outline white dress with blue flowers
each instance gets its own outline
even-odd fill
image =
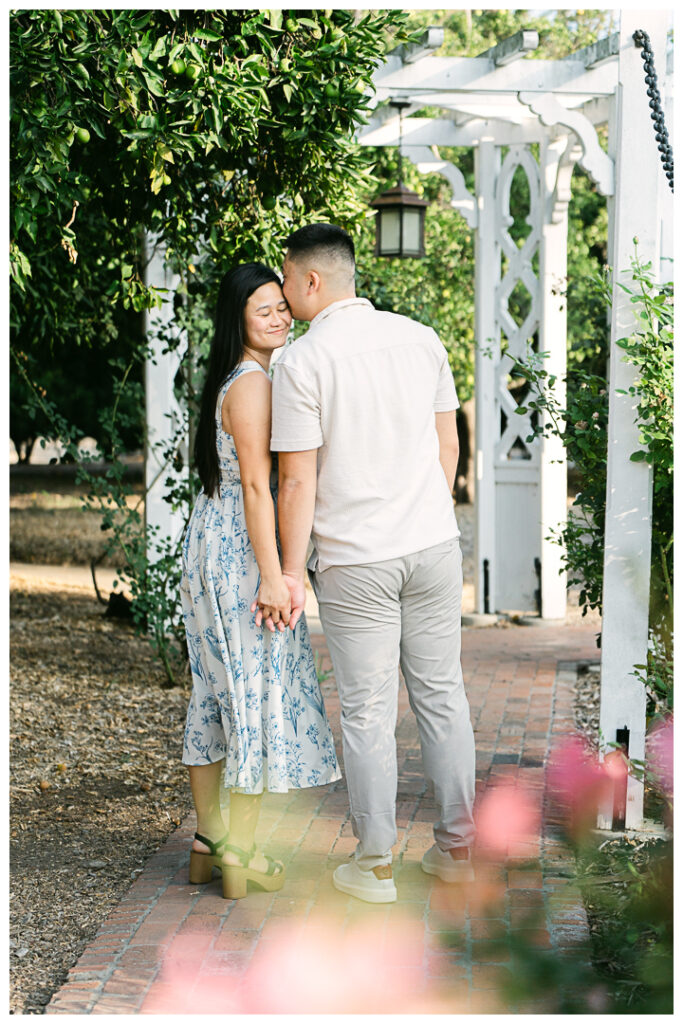
[[[221,419],[222,402],[230,385],[245,372],[265,372],[257,362],[244,362],[230,374],[219,391],[216,409],[216,432],[220,482],[216,495],[209,497],[203,492],[198,497],[184,538],[181,596],[193,684],[184,737],[183,764],[202,765],[225,759],[224,786],[248,793],[270,792],[327,784],[341,777],[320,688],[306,621],[303,615],[295,628],[273,633],[256,625],[250,609],[260,587],[259,571],[247,530],[237,455],[233,438],[223,430]]]

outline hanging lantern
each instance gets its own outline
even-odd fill
[[[406,101],[396,101],[389,104],[399,110],[399,184],[377,197],[370,205],[377,210],[376,219],[376,232],[375,255],[384,257],[419,258],[425,256],[424,233],[425,211],[428,203],[402,183],[402,110],[410,104]]]
[[[425,256],[424,234],[425,209],[430,204],[405,186],[401,184],[385,192],[375,199],[370,205],[377,210],[375,255],[389,257],[421,257]]]

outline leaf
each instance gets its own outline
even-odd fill
[[[166,37],[162,35],[158,39],[150,54],[150,59],[154,60],[165,55],[166,51],[167,41]]]
[[[199,40],[210,42],[217,42],[223,40],[223,35],[212,30],[206,29],[193,30],[192,35]]]
[[[142,73],[150,92],[154,95],[160,98],[164,97],[165,93],[162,80],[145,71],[142,72]]]

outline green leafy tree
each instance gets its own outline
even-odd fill
[[[368,107],[367,87],[387,48],[406,39],[401,12],[222,10],[15,10],[10,17],[11,240],[11,350],[13,358],[13,424],[24,414],[43,430],[50,423],[76,458],[75,441],[87,426],[111,458],[111,471],[103,481],[88,480],[93,501],[108,494],[120,516],[103,522],[112,541],[125,551],[133,584],[135,621],[154,635],[162,653],[173,610],[176,552],[169,551],[150,565],[140,522],[127,514],[120,458],[131,430],[142,440],[140,389],[146,349],[138,317],[160,303],[160,295],[145,283],[145,236],[161,238],[181,282],[175,313],[189,343],[178,383],[191,410],[195,376],[217,279],[235,262],[257,259],[279,264],[282,239],[306,219],[332,219],[350,228],[365,211],[362,197],[374,178],[353,136]],[[87,348],[100,354],[100,372],[88,382],[99,410],[97,431],[82,406],[66,417],[61,388],[78,383],[73,363],[88,365]],[[191,488],[169,493],[170,503],[188,509]],[[163,456],[178,469],[179,448],[171,444]]]

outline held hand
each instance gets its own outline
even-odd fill
[[[255,622],[258,627],[263,623],[272,633],[277,629],[282,632],[290,621],[291,607],[290,593],[282,576],[276,580],[262,580],[258,595],[251,607],[252,612],[256,611]]]
[[[293,630],[303,613],[305,606],[305,593],[304,572],[293,572],[283,571],[283,579],[289,591],[291,602],[291,614],[289,620],[289,626]]]

